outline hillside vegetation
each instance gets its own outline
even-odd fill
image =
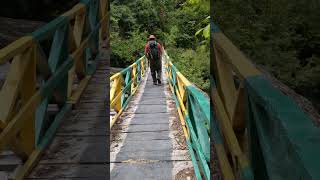
[[[301,0],[297,1],[281,0],[276,1],[266,0],[251,0],[247,1],[229,0],[215,0],[213,6],[214,21],[219,25],[221,30],[254,62],[262,66],[271,73],[278,79],[300,94],[311,100],[318,110],[320,110],[320,1],[309,1]]]
[[[190,1],[178,0],[174,1],[170,0],[115,0],[111,2],[111,37],[110,42],[112,51],[111,56],[111,66],[116,67],[126,67],[143,55],[144,47],[147,41],[148,34],[154,34],[161,44],[165,46],[168,54],[173,62],[177,67],[186,77],[200,88],[209,92],[209,44],[200,36],[196,38],[195,34],[198,30],[206,26],[209,22],[206,18],[209,14],[209,6],[203,6]]]

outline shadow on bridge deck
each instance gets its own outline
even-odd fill
[[[169,92],[166,85],[157,86],[152,84],[152,78],[149,73],[146,78],[139,88],[135,98],[129,105],[129,110],[125,111],[121,118],[122,120],[121,124],[117,124],[112,131],[118,133],[120,138],[116,142],[112,142],[111,147],[111,179],[118,180],[162,179],[176,179],[175,177],[179,171],[186,171],[194,172],[191,168],[192,164],[186,146],[182,147],[177,142],[177,130],[173,130],[173,121],[179,121],[174,113],[177,109],[170,110],[169,106]]]

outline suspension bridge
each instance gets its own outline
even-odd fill
[[[318,169],[319,156],[317,155],[320,148],[319,139],[320,131],[313,123],[310,117],[299,107],[295,101],[278,90],[272,84],[254,64],[211,22],[211,73],[211,104],[204,93],[189,82],[172,63],[167,53],[163,58],[165,83],[164,87],[157,88],[151,84],[151,80],[145,70],[147,60],[143,57],[133,64],[110,78],[111,89],[110,94],[110,118],[111,132],[115,134],[111,148],[111,178],[118,179],[179,179],[179,174],[185,178],[206,179],[287,179],[318,179],[320,175]],[[189,153],[182,152],[175,144],[176,139],[182,138],[178,134],[170,133],[176,130],[171,127],[177,117],[180,121],[180,131],[184,132],[185,144]],[[172,114],[169,107],[174,103],[176,114]],[[185,170],[190,168],[194,171],[192,175]],[[186,163],[182,167],[178,163]],[[142,87],[138,87],[142,82]]]
[[[165,53],[162,58],[163,64],[163,85],[159,86],[154,85],[151,76],[147,70],[147,61],[145,57],[142,57],[129,67],[114,75],[110,79],[111,90],[110,91],[110,126],[113,137],[111,143],[111,157],[110,165],[111,179],[203,179],[210,179],[210,171],[209,167],[210,159],[210,145],[209,134],[210,112],[209,97],[203,92],[190,83],[178,70],[171,62],[169,56]]]

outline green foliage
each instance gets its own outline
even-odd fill
[[[203,41],[205,37],[196,37],[195,34],[199,29],[204,28],[204,33],[207,34],[208,26],[208,19],[205,18],[209,15],[208,7],[203,7],[203,3],[195,3],[182,0],[177,1],[167,0],[137,0],[131,1],[121,0],[111,1],[111,38],[110,42],[112,51],[111,56],[111,66],[118,67],[126,67],[139,57],[143,55],[144,47],[149,34],[154,34],[160,43],[170,50],[169,54],[177,65],[181,72],[186,75],[189,80],[196,83],[201,89],[208,90],[209,86],[209,69],[205,69],[209,67],[209,48],[208,44],[198,43]]]
[[[320,28],[319,24],[320,20],[320,4],[315,1],[292,1],[286,0],[272,1],[262,0],[264,1],[252,0],[245,3],[242,1],[221,0],[214,3],[213,10],[213,16],[214,20],[231,40],[256,63],[262,65],[277,78],[299,93],[310,99],[320,110],[320,50]]]
[[[131,38],[124,39],[119,37],[119,34],[116,32],[111,32],[111,37],[112,41],[110,41],[112,53],[111,54],[111,66],[114,67],[126,67],[131,64],[140,57],[143,56],[144,52],[144,48],[146,41],[147,33],[142,33],[135,31],[130,33]]]
[[[187,3],[190,4],[195,7],[200,8],[205,11],[208,12],[209,12],[210,2],[209,0],[187,0]]]
[[[130,32],[134,30],[134,28],[136,21],[133,17],[133,13],[130,8],[124,5],[113,5],[111,13],[111,28],[112,28],[114,32],[119,32],[120,37],[130,37]]]
[[[178,69],[188,80],[192,82],[198,87],[208,93],[209,93],[210,89],[210,80],[209,82],[210,74],[210,63],[209,59],[210,53],[207,49],[199,48],[195,50],[190,49],[174,48],[169,48],[167,50],[173,63]]]
[[[204,19],[204,23],[205,21],[207,25],[203,28],[199,29],[195,34],[195,36],[197,36],[202,35],[200,36],[203,40],[204,38],[205,43],[208,43],[210,38],[210,21],[209,23],[210,16],[208,16],[208,17]],[[204,10],[205,11],[209,11],[210,4],[209,0],[188,0],[188,4],[189,3],[195,6]]]
[[[202,28],[195,33],[195,36],[197,36],[201,34],[205,39],[209,39],[210,37],[210,25],[209,23],[206,27]]]

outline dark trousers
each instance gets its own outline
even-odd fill
[[[153,81],[153,82],[157,82],[157,79],[159,79],[160,81],[161,77],[161,69],[152,69],[151,67],[151,73]]]
[[[157,62],[159,63],[150,63],[150,68],[153,81],[153,82],[157,82],[157,79],[161,80],[161,73],[162,69],[161,66],[161,62]]]

